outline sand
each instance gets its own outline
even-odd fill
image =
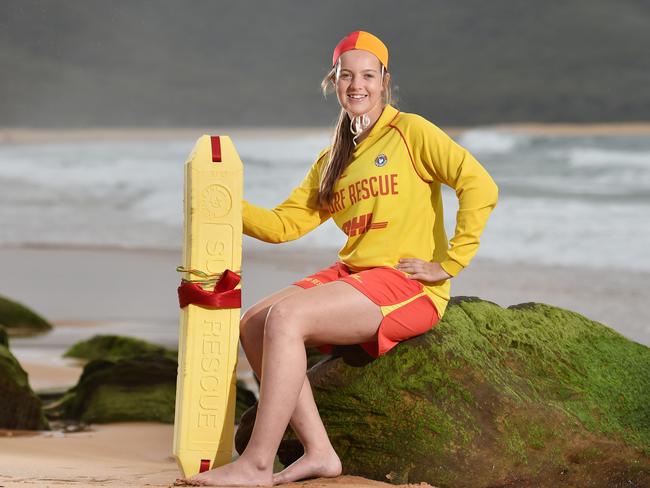
[[[280,136],[293,135],[321,135],[330,137],[333,127],[260,127],[256,128],[244,127],[204,127],[166,128],[122,127],[63,129],[16,128],[0,128],[0,143],[30,143],[117,140],[155,140],[186,139],[195,140],[197,134],[224,134],[236,137]],[[523,123],[497,124],[475,127],[442,127],[448,134],[455,136],[476,128],[523,133],[533,135],[566,136],[623,135],[650,135],[650,123],[646,122],[566,123]]]
[[[75,486],[118,487],[168,487],[181,475],[170,453],[173,435],[173,426],[153,423],[116,423],[108,425],[93,425],[91,431],[68,434],[57,432],[34,435],[27,433],[16,433],[7,437],[7,431],[0,433],[0,486],[8,488],[21,486],[50,487]],[[287,485],[320,487],[334,485],[340,488],[374,486],[384,486],[388,484],[356,477],[344,476],[334,480],[315,480]]]
[[[77,362],[62,359],[61,355],[71,343],[99,332],[139,336],[175,348],[177,333],[178,309],[176,293],[179,277],[175,269],[180,262],[180,252],[134,250],[42,247],[38,248],[0,248],[0,261],[5,279],[0,281],[0,294],[24,303],[54,322],[56,329],[45,335],[27,339],[12,338],[10,346],[28,373],[32,386],[38,390],[63,389],[75,384],[81,369]],[[28,435],[18,432],[0,433],[0,487],[22,486],[169,486],[180,474],[171,455],[173,426],[151,423],[92,425],[91,431],[76,433],[48,432]],[[477,259],[452,282],[453,294],[478,296],[504,306],[531,301],[545,302],[571,309],[604,323],[637,342],[650,345],[650,315],[643,294],[650,279],[650,273],[613,274],[587,268],[539,266]],[[306,251],[294,244],[260,246],[245,249],[243,271],[243,307],[247,308],[266,295],[317,269],[332,263],[336,258],[336,250]],[[314,480],[300,485],[358,487],[380,483],[352,477],[341,477],[336,480]],[[250,371],[243,359],[238,368],[239,374],[252,381]]]
[[[91,432],[67,434],[56,432],[34,436],[0,437],[1,466],[0,484],[7,487],[27,484],[33,486],[168,486],[179,473],[175,462],[170,456],[169,447],[172,441],[173,426],[149,423],[122,423],[107,425],[94,425]]]
[[[22,128],[0,128],[0,144],[15,143],[75,142],[80,141],[128,141],[184,139],[195,140],[198,134],[224,134],[239,137],[249,137],[293,135],[300,135],[304,136],[330,134],[331,128],[319,127],[310,128],[278,127],[252,128],[224,127],[152,128],[135,127],[133,128],[103,128],[81,129],[44,129]]]

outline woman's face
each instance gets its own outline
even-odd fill
[[[375,55],[363,50],[351,50],[342,54],[339,59],[340,63],[336,80],[336,91],[338,100],[342,108],[352,117],[356,115],[368,114],[372,117],[377,111],[380,115],[383,108],[382,97],[381,63]]]

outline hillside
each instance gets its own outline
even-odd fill
[[[375,33],[388,44],[391,55],[390,69],[399,88],[400,109],[418,112],[444,126],[528,121],[547,122],[594,122],[650,120],[650,28],[650,3],[639,0],[589,0],[535,2],[452,0],[390,2],[385,0],[352,2],[336,0],[326,2],[277,0],[268,3],[243,0],[238,2],[151,0],[101,2],[97,0],[42,1],[11,0],[0,3],[0,126],[55,127],[116,126],[212,126],[327,125],[334,119],[337,107],[334,95],[325,101],[319,91],[320,79],[326,73],[334,44],[349,31],[363,29]]]

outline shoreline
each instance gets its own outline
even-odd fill
[[[172,248],[146,247],[90,244],[27,243],[25,244],[0,244],[0,256],[4,251],[13,252],[31,251],[38,252],[68,252],[122,254],[144,255],[148,256],[177,257],[180,266],[183,252],[181,248]],[[255,243],[249,246],[244,241],[243,250],[243,259],[262,260],[270,254],[283,260],[287,259],[286,265],[292,266],[292,260],[297,260],[295,264],[301,266],[313,262],[311,256],[315,256],[316,262],[323,262],[321,258],[328,255],[333,259],[337,259],[338,247],[333,247],[304,245],[295,241],[289,241],[280,245],[250,240]],[[589,266],[577,264],[555,263],[543,263],[537,264],[522,260],[516,260],[506,261],[494,258],[480,256],[475,258],[467,269],[471,269],[475,262],[527,267],[552,268],[562,274],[575,269],[586,272],[604,272],[608,270],[609,266]],[[622,270],[625,274],[638,275],[650,275],[650,270],[642,270],[626,268]],[[76,321],[63,320],[67,325]],[[85,319],[80,321],[92,323],[94,321]]]
[[[237,137],[274,137],[295,135],[306,136],[329,136],[334,128],[327,126],[301,127],[272,126],[268,127],[216,127],[111,127],[51,129],[20,127],[0,127],[0,144],[12,144],[56,142],[110,141],[182,139],[195,139],[198,134],[222,134]],[[650,121],[632,122],[554,123],[531,122],[499,123],[471,126],[444,126],[441,128],[454,137],[470,130],[490,130],[537,135],[562,136],[593,135],[650,135]]]
[[[101,326],[112,323],[117,330],[136,326],[151,337],[172,337],[168,327],[176,328],[178,317],[178,302],[176,290],[181,278],[176,269],[181,259],[181,251],[83,247],[39,246],[35,247],[0,247],[0,262],[4,262],[5,281],[0,283],[0,294],[24,304],[51,321],[71,325],[87,324]],[[452,281],[452,296],[471,295],[495,302],[504,307],[531,301],[541,302],[569,309],[610,326],[635,341],[650,345],[650,312],[645,305],[644,290],[650,280],[650,271],[627,271],[613,275],[605,269],[525,263],[505,262],[478,257]],[[246,309],[264,297],[336,261],[338,252],[334,249],[268,245],[254,247],[245,245],[243,251],[242,308]],[[23,271],[28,268],[41,270],[39,286],[34,286],[33,278]],[[89,281],[80,279],[69,269],[83,269],[93,277]]]
[[[0,283],[0,294],[23,304],[53,323],[54,329],[50,332],[29,337],[10,337],[10,347],[30,376],[32,387],[37,390],[74,386],[81,371],[80,364],[62,359],[61,355],[74,343],[101,334],[114,334],[135,337],[173,349],[177,347],[179,310],[177,292],[180,276],[175,270],[182,256],[179,251],[50,246],[0,248],[0,262],[4,262],[4,274],[10,278]],[[476,296],[504,307],[529,302],[545,303],[570,310],[602,323],[633,341],[650,347],[650,311],[645,305],[644,291],[650,279],[650,272],[629,272],[612,275],[603,270],[573,266],[551,266],[528,263],[502,262],[478,257],[452,281],[452,296]],[[294,246],[269,245],[251,248],[244,245],[242,281],[242,312],[266,296],[336,261],[338,252],[333,249],[307,249]],[[253,377],[240,349],[239,375],[253,388]],[[38,287],[24,269],[40,269]],[[81,268],[90,279],[80,279],[68,270]]]

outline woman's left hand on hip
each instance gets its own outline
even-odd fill
[[[453,277],[445,271],[439,263],[426,261],[416,258],[401,258],[395,268],[409,274],[407,278],[421,280],[427,282],[436,282],[445,280]]]

